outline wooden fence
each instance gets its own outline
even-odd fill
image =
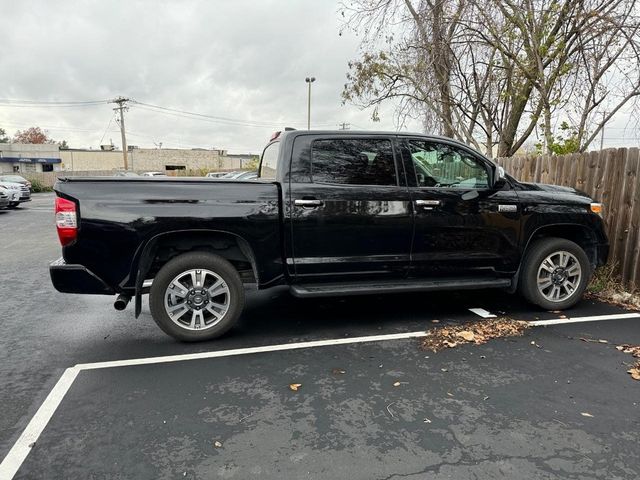
[[[614,263],[623,281],[640,288],[640,157],[638,148],[619,148],[592,152],[559,156],[521,156],[497,159],[497,163],[503,166],[507,172],[517,179],[527,182],[548,183],[573,187],[585,192],[597,201],[604,203],[604,218],[610,245],[609,261]]]

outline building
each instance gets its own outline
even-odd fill
[[[69,172],[100,172],[104,174],[124,168],[123,151],[112,150],[72,149],[58,150],[58,145],[4,144],[0,144],[0,172],[6,173],[11,172],[29,173],[58,171]],[[191,149],[157,149],[131,148],[127,153],[128,169],[136,172],[157,171],[170,173],[189,172],[200,172],[248,168],[254,155],[228,155],[225,150]]]
[[[24,144],[9,143],[5,144],[0,144],[0,173],[30,173],[59,171],[62,167],[62,161],[59,149],[57,144]]]

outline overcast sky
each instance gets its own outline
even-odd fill
[[[0,0],[0,99],[48,101],[81,101],[108,99],[122,95],[145,103],[232,119],[237,122],[207,121],[145,110],[133,104],[125,116],[129,144],[150,147],[162,141],[163,147],[226,149],[234,153],[260,152],[272,132],[286,126],[305,128],[307,100],[305,77],[311,74],[317,78],[312,91],[312,128],[336,128],[345,121],[353,128],[395,130],[392,105],[381,109],[381,123],[372,123],[369,112],[341,103],[340,93],[346,80],[347,62],[357,56],[358,38],[348,31],[341,36],[337,0],[255,0],[161,1],[155,0],[103,1],[50,1]],[[9,135],[35,124],[46,129],[55,140],[66,139],[72,147],[96,147],[112,139],[119,147],[120,137],[110,104],[94,106],[57,108],[0,107],[0,125]],[[605,146],[638,145],[637,130],[626,114],[620,114],[606,131]],[[404,129],[420,132],[421,126],[415,122]]]
[[[347,62],[357,56],[358,38],[349,32],[339,36],[341,26],[337,2],[331,0],[175,1],[140,0],[136,1],[26,1],[0,0],[0,99],[63,101],[102,100],[122,95],[146,103],[271,126],[230,125],[147,111],[132,105],[125,119],[129,144],[153,147],[154,143],[162,142],[164,147],[216,147],[239,153],[260,151],[272,132],[285,126],[306,127],[307,91],[305,76],[312,75],[318,78],[312,86],[312,128],[338,128],[338,123],[347,122],[354,128],[395,129],[392,107],[383,109],[381,123],[372,123],[369,112],[341,103],[340,93],[346,80]],[[55,108],[0,107],[0,127],[12,135],[18,130],[34,125],[47,129],[53,138],[67,140],[72,147],[98,147],[105,132],[103,143],[121,144],[118,125],[111,121],[113,104],[96,106]],[[421,129],[419,124],[408,126],[413,131]]]

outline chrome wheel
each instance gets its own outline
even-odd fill
[[[552,302],[561,302],[572,296],[579,287],[582,277],[582,269],[578,260],[574,254],[563,250],[554,252],[548,256],[541,262],[537,275],[537,286],[540,293],[546,299]]]
[[[164,307],[170,319],[179,327],[189,330],[202,330],[210,328],[219,323],[228,312],[231,298],[229,287],[221,277],[212,271],[203,269],[190,269],[176,276],[169,284],[165,291],[164,300]]]

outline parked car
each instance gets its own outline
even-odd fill
[[[17,207],[21,203],[31,201],[31,193],[28,187],[24,184],[12,182],[4,181],[0,181],[0,186],[6,189],[11,192],[11,196],[8,207],[13,208]]]
[[[219,178],[224,176],[228,172],[210,172],[205,175],[206,178]]]
[[[288,131],[275,136],[262,153],[258,181],[248,182],[177,178],[162,182],[76,177],[59,180],[55,187],[57,228],[64,256],[49,267],[53,284],[59,292],[116,295],[115,307],[122,310],[133,297],[136,317],[141,313],[141,295],[148,292],[152,317],[164,332],[186,342],[218,337],[234,325],[244,307],[244,288],[264,289],[287,284],[294,295],[302,298],[406,292],[496,288],[519,293],[544,310],[563,310],[578,303],[596,266],[605,264],[609,248],[600,212],[603,206],[577,190],[566,187],[518,182],[485,156],[454,140],[434,136],[387,132]]]
[[[245,172],[241,170],[242,171],[234,171],[228,172],[220,178],[227,179],[234,179],[243,174]]]
[[[11,196],[14,194],[9,190],[4,187],[0,187],[0,208],[7,208],[9,205]]]
[[[258,175],[258,171],[247,171],[249,172],[244,172],[240,175],[236,177],[235,176],[235,180],[252,180],[257,179]]]
[[[113,176],[116,177],[136,177],[140,176],[138,173],[130,171],[126,171],[122,170],[123,171],[116,171]]]
[[[141,174],[141,176],[152,177],[166,177],[167,175],[163,172],[153,171],[149,171],[151,172],[145,172]]]
[[[24,185],[26,185],[31,191],[32,186],[31,182],[23,177],[19,175],[15,175],[11,174],[12,175],[0,175],[0,182],[5,182],[18,183]]]

